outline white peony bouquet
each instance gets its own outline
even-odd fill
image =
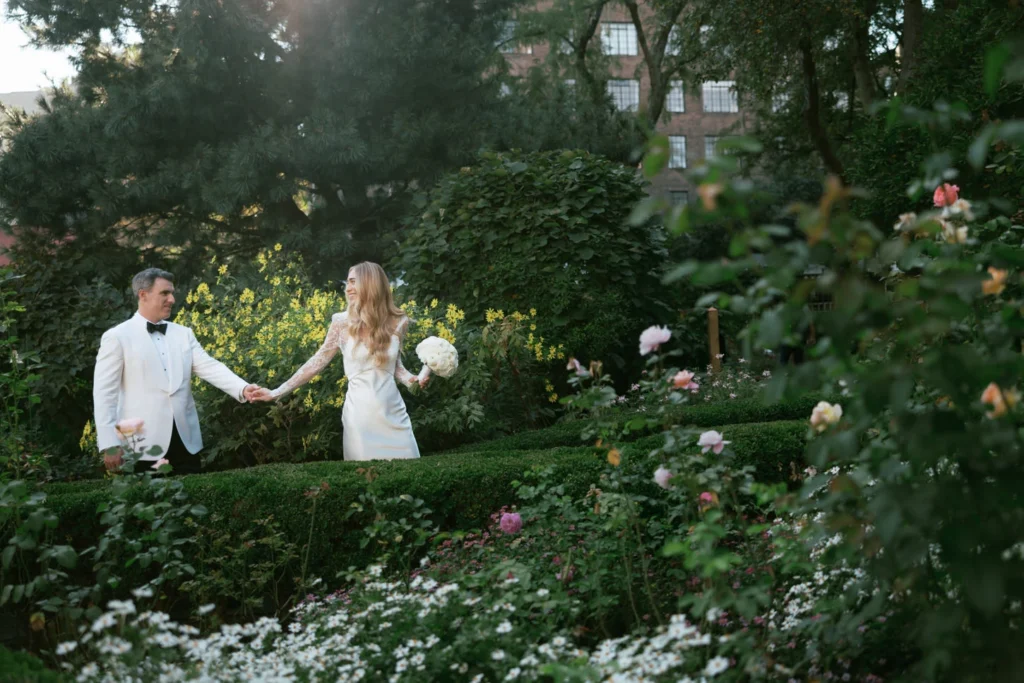
[[[424,366],[419,375],[420,380],[426,379],[431,371],[444,378],[451,377],[457,369],[459,360],[457,351],[453,345],[444,339],[432,335],[420,342],[416,348],[416,354]]]

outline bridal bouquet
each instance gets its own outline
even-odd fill
[[[432,335],[420,342],[416,348],[416,354],[424,366],[419,375],[421,380],[426,378],[431,371],[444,378],[450,377],[458,369],[458,353],[454,346],[446,340]]]

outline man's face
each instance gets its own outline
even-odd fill
[[[147,319],[155,322],[169,318],[175,301],[174,296],[174,286],[172,282],[163,278],[157,278],[149,291],[144,290],[139,293],[139,312]]]

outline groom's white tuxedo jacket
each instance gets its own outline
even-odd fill
[[[153,446],[159,446],[162,454],[166,454],[172,435],[172,425],[176,425],[183,445],[194,454],[203,448],[197,412],[191,389],[192,372],[243,403],[246,382],[203,350],[190,328],[167,322],[167,330],[162,340],[163,360],[158,345],[147,330],[147,320],[137,312],[133,317],[103,334],[95,365],[93,394],[97,440],[99,450],[126,445],[115,426],[120,419],[139,418],[144,421],[141,448],[147,451]],[[152,460],[163,456],[146,454],[143,459]]]

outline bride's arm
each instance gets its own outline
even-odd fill
[[[276,399],[288,394],[308,382],[322,371],[337,353],[342,337],[342,331],[344,324],[344,314],[335,314],[322,345],[314,355],[296,371],[294,375],[281,385],[270,393],[270,398]]]
[[[402,362],[402,347],[410,319],[406,317],[401,320],[395,334],[399,337],[399,345],[394,376],[397,381],[409,387],[418,383],[417,376],[409,372],[404,366]]]

